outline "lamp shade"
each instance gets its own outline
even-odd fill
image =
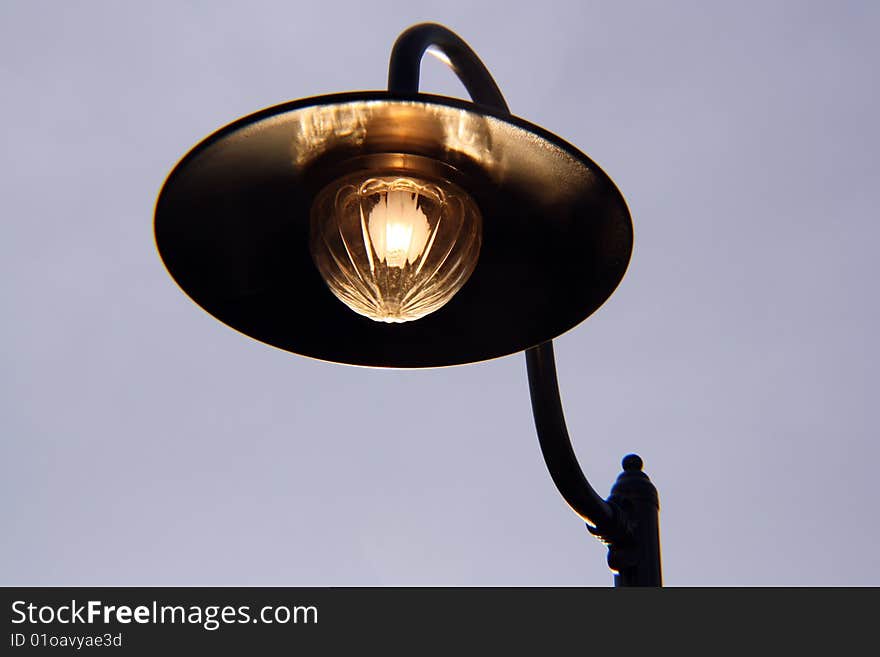
[[[211,315],[245,335],[290,352],[327,361],[368,366],[418,368],[463,364],[511,354],[550,340],[583,321],[609,297],[624,275],[632,249],[632,223],[623,197],[605,173],[585,155],[555,135],[525,121],[466,101],[424,94],[403,95],[386,92],[358,92],[305,99],[273,107],[235,121],[195,146],[174,168],[160,192],[155,211],[155,238],[163,263],[182,290]],[[331,292],[310,255],[310,217],[316,197],[337,179],[382,175],[444,180],[467,193],[482,217],[480,255],[468,279],[442,307],[418,320],[401,323],[378,322],[352,311]]]

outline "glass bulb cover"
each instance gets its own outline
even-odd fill
[[[355,312],[377,321],[404,322],[419,319],[445,305],[465,283],[475,268],[481,247],[482,219],[476,204],[463,190],[446,180],[421,178],[392,172],[375,172],[370,176],[362,172],[338,179],[319,192],[311,209],[311,255],[324,280],[334,295]]]

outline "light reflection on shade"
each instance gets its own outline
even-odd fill
[[[408,101],[366,101],[304,108],[297,110],[293,121],[290,148],[293,163],[296,168],[307,167],[322,155],[338,148],[363,148],[367,151],[387,151],[386,147],[373,148],[371,144],[386,144],[403,140],[423,155],[439,156],[441,152],[433,152],[439,146],[442,152],[459,154],[486,167],[492,167],[494,160],[493,149],[485,118],[478,114],[460,109]]]

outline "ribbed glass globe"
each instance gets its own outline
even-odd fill
[[[317,267],[333,294],[355,312],[377,321],[404,322],[421,318],[445,305],[465,283],[475,268],[481,244],[482,220],[477,206],[463,190],[445,180],[430,180],[393,174],[366,176],[362,173],[341,178],[324,188],[315,199],[311,213],[311,255]]]

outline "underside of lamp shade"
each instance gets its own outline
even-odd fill
[[[587,318],[610,296],[624,275],[632,249],[632,223],[623,197],[605,173],[584,154],[542,128],[465,101],[427,95],[400,96],[383,92],[362,92],[306,99],[274,107],[236,121],[199,143],[179,162],[166,181],[155,207],[156,244],[168,271],[187,295],[214,317],[246,335],[286,351],[327,361],[368,366],[416,368],[455,365],[509,355],[556,337]],[[483,217],[482,247],[474,273],[446,306],[416,321],[397,324],[375,322],[353,312],[332,295],[316,269],[309,252],[309,211],[319,190],[336,177],[375,167],[377,160],[400,171],[432,169],[451,180],[473,197]]]

